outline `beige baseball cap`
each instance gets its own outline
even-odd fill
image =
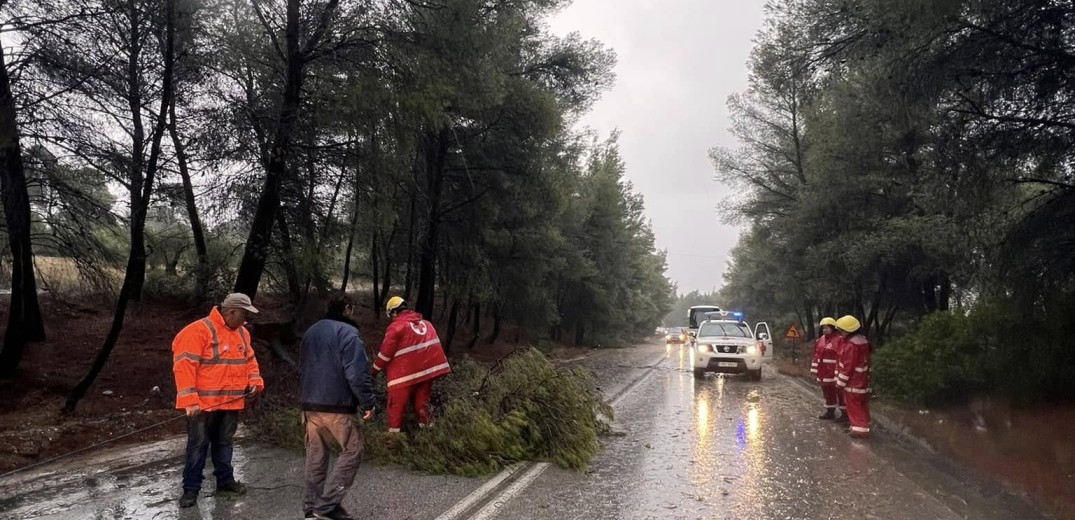
[[[258,309],[253,306],[250,297],[241,293],[231,293],[223,301],[221,305],[221,309],[234,308],[243,309],[251,313],[255,314],[259,313]]]

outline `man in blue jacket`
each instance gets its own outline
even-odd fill
[[[355,414],[360,408],[366,420],[372,416],[374,399],[369,373],[370,365],[357,326],[352,318],[355,313],[354,300],[341,292],[331,300],[326,318],[317,322],[304,333],[301,345],[301,405],[305,427],[306,465],[305,469],[306,491],[304,506],[305,517],[332,520],[347,520],[352,518],[340,505],[353,482],[361,461],[364,441],[362,433],[355,423]],[[334,468],[328,473],[330,447],[334,440],[342,449]]]

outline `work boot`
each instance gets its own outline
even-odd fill
[[[187,508],[195,506],[197,503],[199,492],[191,490],[184,490],[183,494],[179,500],[179,504],[181,508]]]
[[[850,421],[849,420],[848,415],[845,410],[836,420],[836,422],[845,425],[849,425]]]
[[[217,485],[217,493],[225,493],[237,495],[245,495],[247,491],[246,486],[236,481],[223,485]]]
[[[325,520],[355,520],[341,505],[337,505],[336,508],[328,513],[314,513],[314,518]]]
[[[848,433],[849,437],[856,439],[867,439],[869,438],[869,434],[865,432],[849,431]]]
[[[819,416],[818,419],[823,420],[832,420],[836,419],[835,409],[828,408],[825,413]]]

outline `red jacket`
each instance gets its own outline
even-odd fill
[[[837,385],[844,388],[847,392],[857,394],[867,394],[871,393],[870,382],[870,346],[866,337],[860,334],[856,334],[842,341],[842,350],[837,367]]]
[[[813,356],[811,363],[811,374],[814,375],[817,382],[823,385],[830,385],[836,383],[836,375],[842,339],[836,332],[819,337],[816,341]]]
[[[387,388],[408,386],[447,375],[451,370],[436,332],[432,324],[422,318],[421,314],[407,310],[399,314],[388,327],[373,369],[374,375],[382,370],[386,370]]]

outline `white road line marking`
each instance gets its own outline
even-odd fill
[[[503,482],[518,472],[527,468],[532,463],[516,463],[504,469],[480,487],[474,491],[450,509],[436,518],[436,520],[454,520],[460,515],[464,513],[491,492]]]
[[[551,464],[543,462],[537,463],[523,475],[473,516],[469,520],[488,520],[495,517],[503,507],[504,507],[515,497],[527,489],[531,483],[539,477]]]
[[[550,463],[527,463],[533,465],[519,479],[502,492],[494,496],[487,505],[468,519],[470,520],[488,520],[495,517],[503,507],[516,496],[521,493],[551,465]],[[504,474],[509,470],[504,470],[488,483],[477,490],[436,520],[452,520],[462,512],[468,509],[486,495],[491,493],[495,487],[514,473]],[[663,353],[658,359],[648,365],[644,374],[619,391],[618,395],[608,403],[615,406],[655,372],[655,368],[664,363],[668,359]],[[463,502],[467,502],[466,507],[461,507]],[[453,512],[454,516],[447,516]],[[492,486],[488,485],[496,481]]]
[[[503,470],[444,513],[438,516],[435,520],[455,520],[482,500],[511,477],[522,471],[527,471],[501,494],[474,515],[471,520],[485,519],[490,518],[513,497],[520,493],[548,468],[549,463],[539,463],[527,462],[513,464]],[[636,387],[651,375],[656,367],[664,363],[667,359],[667,355],[663,354],[657,359],[648,365],[645,373],[637,379],[622,389],[617,396],[608,404],[615,406]]]

